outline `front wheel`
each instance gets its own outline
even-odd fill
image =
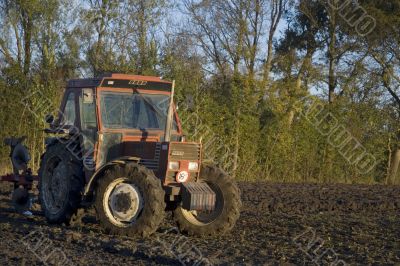
[[[161,182],[155,177],[153,172],[135,163],[130,163],[123,165],[116,165],[112,168],[106,171],[105,175],[100,179],[96,191],[96,198],[95,205],[98,217],[102,226],[111,234],[134,236],[138,235],[143,236],[147,236],[155,232],[163,220],[165,207],[164,196],[164,191],[161,186]]]
[[[205,166],[201,169],[200,176],[200,180],[207,183],[216,195],[216,203],[214,211],[191,211],[183,209],[182,206],[178,206],[174,211],[174,218],[177,223],[180,230],[187,234],[200,236],[207,235],[211,236],[224,234],[232,229],[240,215],[241,202],[239,189],[234,179],[215,166]]]

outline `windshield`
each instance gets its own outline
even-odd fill
[[[167,117],[167,110],[169,102],[169,96],[167,95],[150,94],[113,92],[102,92],[100,99],[102,124],[105,128],[116,129],[135,129],[146,130],[150,129],[157,130],[164,130]],[[177,130],[175,118],[172,129]]]

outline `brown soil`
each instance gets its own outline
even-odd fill
[[[224,237],[204,238],[189,238],[178,234],[172,229],[174,225],[169,216],[156,234],[147,239],[116,237],[104,234],[94,218],[92,210],[86,213],[81,225],[70,226],[48,225],[38,209],[30,219],[14,212],[10,204],[9,196],[11,190],[3,184],[0,196],[0,265],[28,265],[35,264],[48,265],[67,262],[71,265],[102,265],[106,264],[119,265],[123,264],[138,265],[158,264],[165,265],[193,264],[201,253],[204,261],[213,264],[236,264],[240,265],[281,264],[311,265],[313,259],[316,264],[327,265],[336,260],[337,265],[345,264],[371,264],[400,265],[400,187],[351,185],[280,184],[260,183],[241,183],[243,206],[241,217],[233,231]],[[185,252],[191,249],[197,256],[190,256]]]

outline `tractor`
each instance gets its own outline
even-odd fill
[[[240,214],[241,202],[239,189],[234,179],[215,165],[203,162],[201,143],[186,141],[173,99],[175,83],[156,77],[120,74],[106,74],[100,77],[87,79],[74,79],[69,81],[62,100],[60,110],[56,116],[46,115],[46,121],[49,126],[45,131],[48,135],[45,141],[46,149],[41,159],[38,177],[32,176],[31,171],[26,166],[28,155],[21,147],[21,139],[14,141],[19,147],[14,159],[23,162],[22,173],[17,172],[7,178],[8,182],[13,176],[17,194],[16,201],[26,199],[25,190],[31,188],[29,180],[38,180],[39,200],[43,212],[48,222],[58,224],[69,224],[78,211],[94,206],[100,224],[110,234],[133,236],[147,236],[155,232],[163,221],[166,211],[172,211],[172,216],[181,232],[191,235],[199,236],[224,234],[233,228]]]

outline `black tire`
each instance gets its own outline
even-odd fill
[[[100,223],[107,233],[117,235],[132,236],[138,236],[146,237],[155,232],[163,221],[165,214],[165,203],[164,199],[165,193],[161,185],[161,181],[155,176],[153,172],[142,166],[136,163],[125,163],[127,164],[116,165],[105,171],[104,177],[101,177],[97,184],[96,191],[95,206],[98,218]],[[112,209],[110,201],[112,196],[108,197],[108,193],[114,193],[109,191],[114,191],[115,187],[113,187],[115,182],[121,182],[117,184],[128,184],[133,186],[137,189],[136,191],[140,196],[141,206],[135,213],[135,217],[127,222],[118,222],[113,216]]]
[[[39,173],[39,198],[41,207],[48,222],[53,223],[60,224],[64,223],[69,224],[71,218],[80,206],[83,188],[83,178],[84,176],[82,163],[70,153],[66,147],[61,143],[57,142],[47,148],[46,152],[42,155]]]
[[[174,211],[174,218],[181,232],[191,235],[200,236],[209,236],[222,235],[231,230],[235,224],[240,215],[240,210],[242,205],[240,197],[240,191],[234,179],[229,176],[223,171],[215,166],[207,165],[202,167],[200,174],[200,180],[207,183],[216,194],[216,207],[215,211],[202,220],[197,216],[179,206]]]

